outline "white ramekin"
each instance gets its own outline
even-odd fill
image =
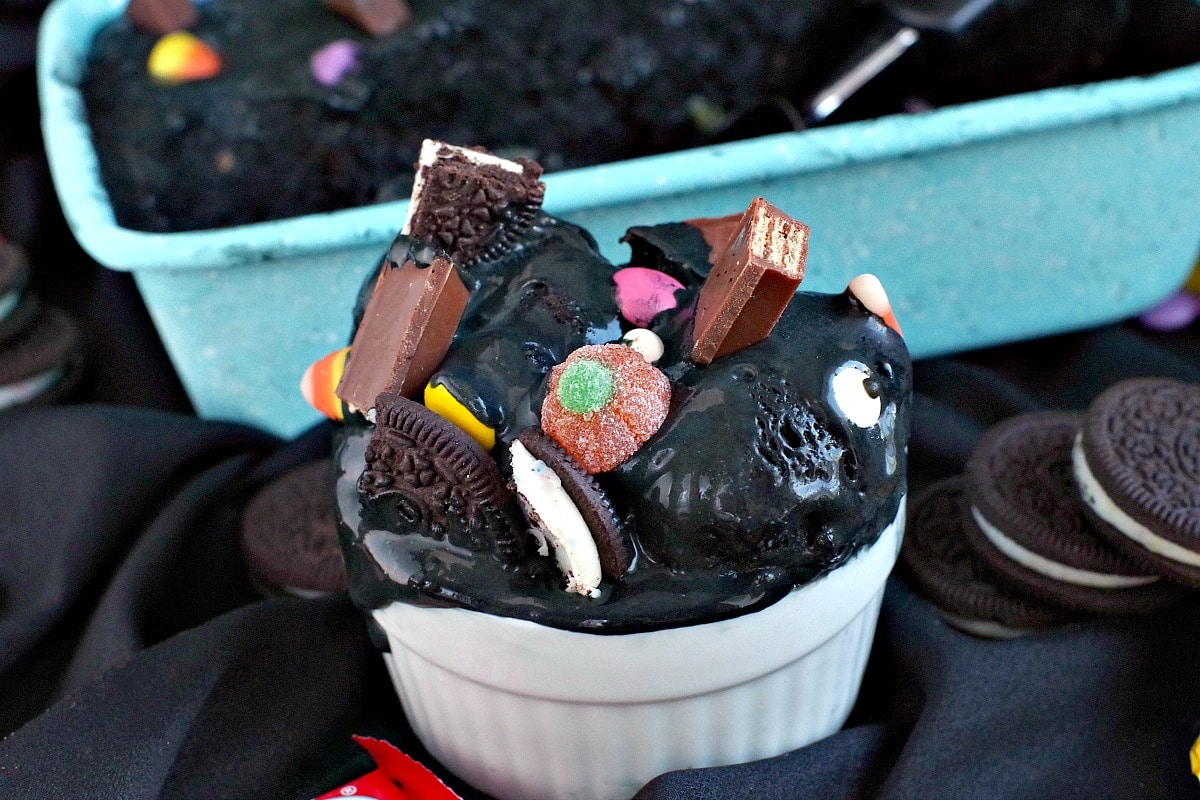
[[[781,754],[831,734],[843,725],[856,698],[871,646],[885,584],[899,551],[906,510],[903,501],[896,517],[875,543],[839,568],[760,611],[730,620],[652,632],[611,636],[573,632],[467,610],[428,608],[397,602],[372,613],[387,635],[391,651],[384,658],[411,725],[434,757],[473,786],[502,800],[626,800],[650,779],[669,770],[739,763]]]

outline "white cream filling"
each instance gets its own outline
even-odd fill
[[[0,409],[12,407],[29,401],[54,385],[62,378],[64,370],[60,366],[50,370],[10,384],[0,386]]]
[[[1085,502],[1101,519],[1152,553],[1188,566],[1200,567],[1200,554],[1159,536],[1121,510],[1105,492],[1087,464],[1082,445],[1082,434],[1077,434],[1072,453],[1073,471]]]
[[[290,595],[304,599],[317,599],[329,596],[329,592],[302,587],[286,585],[281,587],[282,591]]]
[[[1099,573],[1059,563],[1027,549],[1005,535],[987,520],[977,508],[972,505],[971,512],[977,525],[992,544],[1010,559],[1023,566],[1047,577],[1080,586],[1107,589],[1131,588],[1147,585],[1158,580],[1158,576],[1130,576]]]
[[[1031,630],[1011,627],[998,622],[966,618],[946,611],[940,608],[935,608],[936,613],[940,616],[951,626],[963,632],[979,637],[993,639],[1013,639],[1027,634]]]
[[[476,165],[495,166],[517,174],[523,173],[524,169],[521,164],[491,154],[452,145],[432,139],[424,139],[420,153],[410,202],[401,233],[410,234],[411,224],[416,212],[424,186],[426,171],[434,166],[439,159],[454,156],[460,156],[467,161]]]
[[[835,406],[856,426],[864,428],[872,427],[878,423],[882,408],[881,400],[878,396],[872,397],[866,389],[866,381],[870,380],[871,374],[866,365],[856,361],[850,361],[839,367],[834,373],[830,381],[830,392]]]
[[[4,294],[0,294],[0,320],[4,319],[15,310],[19,303],[21,296],[21,292],[17,291],[11,291]]]
[[[601,569],[599,555],[592,535],[580,512],[563,487],[557,474],[544,462],[533,457],[520,441],[513,441],[510,448],[513,479],[522,504],[531,522],[531,532],[539,542],[540,555],[548,555],[547,543],[552,545],[558,565],[567,579],[567,591],[595,598],[600,594]]]

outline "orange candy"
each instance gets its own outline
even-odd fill
[[[590,474],[609,471],[623,463],[657,431],[665,419],[670,404],[670,384],[665,375],[650,364],[633,348],[622,345],[594,345],[577,349],[551,371],[549,390],[541,412],[541,427],[551,437]]]
[[[305,400],[318,411],[334,421],[341,421],[344,417],[342,401],[334,392],[341,379],[350,349],[346,347],[326,355],[308,367],[301,380],[300,389]]]

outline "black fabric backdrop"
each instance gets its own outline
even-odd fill
[[[343,595],[321,600],[261,600],[249,585],[237,547],[239,512],[255,489],[294,466],[326,454],[329,430],[323,425],[288,443],[248,428],[194,418],[128,276],[98,270],[73,244],[54,203],[39,150],[28,67],[0,69],[0,231],[28,246],[35,260],[35,289],[80,316],[90,370],[75,405],[0,414],[0,733],[0,798],[311,798],[371,768],[368,758],[349,740],[354,733],[384,737],[416,757],[429,760],[411,732],[359,616]],[[806,748],[760,763],[662,776],[641,791],[638,800],[824,798],[1200,798],[1187,753],[1200,730],[1200,602],[1158,615],[1082,623],[1010,642],[973,640],[944,626],[926,603],[893,577],[858,705],[844,731]],[[1126,376],[1162,375],[1200,382],[1200,323],[1184,333],[1153,335],[1126,324],[918,364],[911,488],[957,472],[984,428],[1007,415],[1042,408],[1083,408],[1101,389]],[[32,48],[18,2],[0,14],[0,48],[11,66]],[[465,798],[480,796],[448,777]]]

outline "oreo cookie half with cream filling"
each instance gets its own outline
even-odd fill
[[[1200,589],[1200,385],[1165,379],[1145,378],[1124,381],[1107,389],[1091,404],[1073,448],[1074,477],[1087,514],[1097,528],[1113,545],[1145,567],[1181,583]]]
[[[1082,419],[1077,413],[1045,412],[1016,416],[993,427],[982,438],[966,464],[964,530],[972,546],[993,570],[1028,593],[1073,610],[1107,614],[1143,612],[1175,602],[1182,596],[1180,590],[1111,547],[1084,519],[1074,486],[1071,463],[1071,446]]]
[[[48,404],[64,399],[77,384],[82,372],[82,359],[79,347],[78,325],[68,313],[58,308],[46,307],[33,323],[14,339],[0,346],[0,410],[31,404]]]
[[[601,577],[617,580],[632,565],[632,547],[615,517],[610,501],[591,476],[551,438],[534,427],[523,432],[510,447],[512,486],[518,496],[545,555],[547,544],[553,544],[556,558],[568,580],[568,590],[589,596],[598,596]]]
[[[918,593],[927,599],[947,624],[963,632],[985,638],[1012,638],[1071,620],[1069,612],[1012,588],[998,578],[968,544],[963,529],[963,479],[954,476],[931,485],[914,497],[906,526],[900,557],[902,571]]]
[[[476,148],[465,148],[427,139],[423,142],[416,170],[412,197],[402,233],[430,242],[444,249],[457,266],[465,268],[484,258],[495,258],[515,242],[541,206],[544,192],[541,166],[528,159],[508,160]]]

